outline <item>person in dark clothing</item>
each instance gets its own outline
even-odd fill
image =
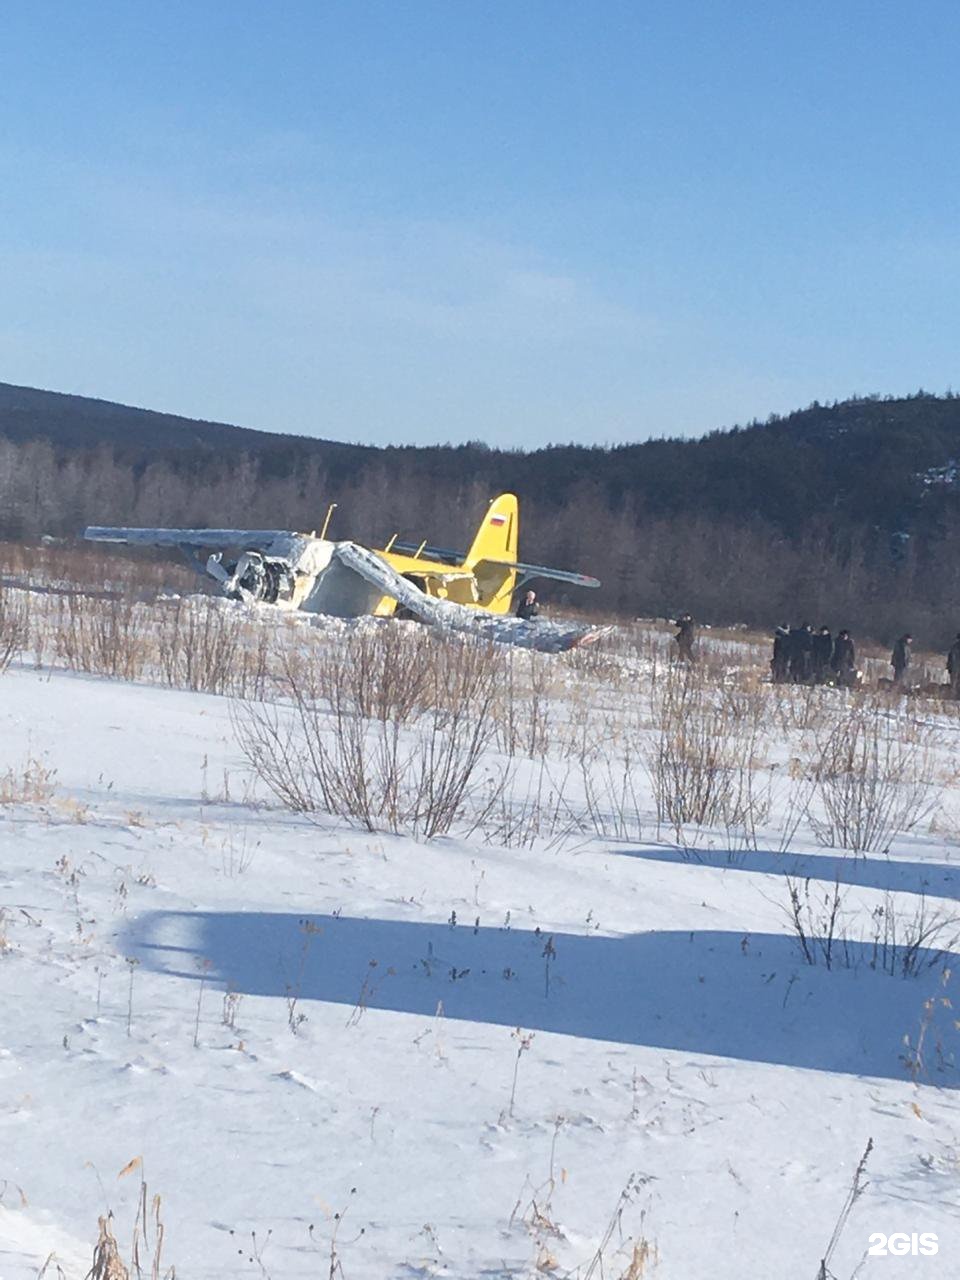
[[[536,619],[539,615],[540,607],[536,597],[536,593],[532,589],[525,592],[515,612],[517,617],[524,620],[531,620]]]
[[[774,634],[773,652],[771,662],[771,670],[773,683],[784,683],[788,677],[790,654],[790,629],[788,624],[784,623],[777,627]]]
[[[695,625],[690,614],[685,612],[677,621],[678,630],[674,638],[678,646],[678,655],[681,661],[692,663],[696,660],[694,650],[696,635]]]
[[[829,628],[822,625],[818,632],[812,638],[812,649],[813,675],[817,684],[825,684],[830,677],[833,646],[833,640]]]
[[[847,629],[843,629],[838,634],[833,649],[830,665],[837,683],[842,687],[851,687],[856,680],[856,658],[854,644]]]
[[[792,628],[789,634],[789,644],[790,648],[789,669],[791,680],[795,683],[806,683],[812,676],[812,647],[813,637],[811,625],[805,622],[801,627]]]
[[[795,626],[790,629],[788,637],[788,659],[789,677],[792,682],[799,683],[802,678],[803,657],[805,642],[805,626]]]
[[[910,663],[910,657],[912,638],[910,634],[905,633],[897,641],[892,651],[890,661],[893,668],[895,685],[902,684],[905,673]]]
[[[956,638],[947,655],[946,667],[950,678],[951,691],[953,699],[960,699],[960,632]]]

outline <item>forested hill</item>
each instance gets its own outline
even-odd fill
[[[0,535],[10,538],[75,534],[84,523],[190,524],[315,528],[330,500],[340,503],[334,535],[373,539],[395,532],[463,544],[492,493],[512,488],[523,500],[523,555],[596,571],[606,580],[600,603],[621,612],[666,612],[683,606],[720,621],[765,621],[801,611],[813,621],[838,617],[882,635],[906,625],[940,635],[960,623],[952,614],[960,583],[960,397],[861,398],[805,410],[690,440],[658,439],[610,448],[559,445],[528,452],[498,451],[482,445],[384,448],[248,430],[79,397],[0,384]]]
[[[817,516],[905,531],[943,509],[942,497],[951,494],[952,467],[960,465],[960,397],[919,395],[898,399],[867,398],[811,407],[762,423],[715,431],[697,440],[659,439],[609,448],[562,444],[528,452],[497,451],[482,445],[383,448],[260,431],[181,417],[89,398],[0,384],[0,435],[15,443],[48,440],[59,459],[100,448],[141,471],[152,461],[166,461],[179,470],[207,466],[214,472],[242,454],[254,460],[266,476],[284,476],[309,463],[342,482],[356,482],[370,466],[383,462],[457,484],[467,473],[497,487],[513,487],[526,497],[562,502],[585,486],[600,490],[605,505],[658,515],[705,513],[734,518],[757,516],[787,531],[797,531]]]
[[[283,473],[309,457],[322,453],[327,462],[348,469],[360,465],[370,451],[361,446],[306,438],[193,419],[91,398],[0,383],[0,436],[17,443],[47,440],[60,456],[106,446],[116,458],[141,468],[156,459],[169,459],[181,466],[192,466],[223,451],[245,452],[258,458],[275,473]]]

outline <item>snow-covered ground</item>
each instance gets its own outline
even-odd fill
[[[829,1266],[835,1276],[947,1277],[960,1274],[960,1152],[949,966],[900,979],[863,964],[836,968],[805,965],[785,911],[787,875],[828,887],[839,877],[867,916],[886,899],[952,910],[960,890],[949,843],[926,827],[865,861],[822,849],[802,830],[788,854],[705,839],[696,854],[657,839],[647,787],[645,840],[580,839],[514,850],[452,836],[427,843],[288,813],[252,788],[223,697],[13,666],[0,683],[0,927],[0,1280],[34,1277],[51,1254],[70,1280],[89,1269],[99,1216],[112,1208],[122,1249],[128,1250],[142,1174],[165,1222],[164,1260],[182,1277],[356,1277],[653,1276],[671,1280],[813,1280],[869,1138],[868,1187],[854,1206]],[[937,1256],[864,1257],[872,1233],[936,1233]],[[905,1066],[922,1034],[922,1070]]]

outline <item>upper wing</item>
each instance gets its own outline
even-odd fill
[[[466,558],[466,552],[414,542],[395,539],[390,545],[389,551],[411,556],[420,556],[436,562],[450,564],[456,566],[462,566]]]
[[[105,527],[88,527],[84,532],[84,540],[132,545],[163,547],[180,547],[249,550],[265,550],[299,536],[286,531],[274,530],[194,529]]]

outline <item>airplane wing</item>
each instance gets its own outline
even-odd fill
[[[544,578],[589,588],[600,588],[601,581],[593,577],[575,572],[555,569],[549,567],[513,561],[484,559],[478,564],[491,564],[500,567],[515,569],[522,579]]]
[[[286,543],[300,536],[289,531],[273,530],[193,529],[106,527],[87,527],[84,532],[84,540],[118,544],[177,548],[181,547],[248,550],[268,550],[274,545]]]
[[[484,557],[476,565],[487,564],[515,570],[520,574],[523,580],[538,578],[548,579],[588,588],[599,588],[601,584],[600,580],[590,576],[570,571],[560,570],[540,565]],[[426,559],[458,565],[462,564],[466,557],[465,552],[408,542],[394,541],[390,549],[405,554],[414,554],[418,552]]]
[[[397,572],[377,553],[352,542],[336,543],[334,554],[341,562],[383,593],[395,599],[418,618],[440,629],[474,635],[479,638],[545,652],[561,652],[598,638],[603,629],[582,625],[566,625],[543,620],[527,621],[508,615],[493,615],[485,611],[429,596]]]
[[[411,556],[418,554],[427,560],[461,566],[466,558],[466,552],[416,542],[399,540],[394,539],[389,550]]]

